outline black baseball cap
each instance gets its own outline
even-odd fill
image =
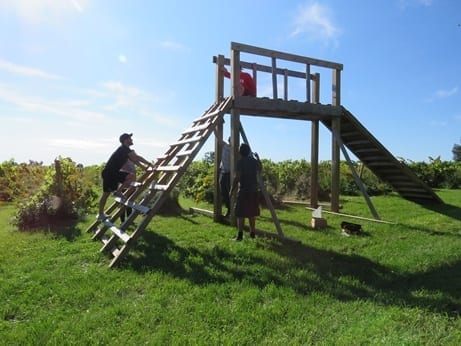
[[[124,133],[119,137],[119,141],[122,143],[127,139],[131,138],[133,134],[134,133],[128,134],[129,133]]]

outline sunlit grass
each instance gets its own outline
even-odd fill
[[[93,217],[76,225],[64,237],[55,232],[22,233],[14,230],[9,221],[14,209],[9,205],[0,206],[0,332],[2,343],[11,345],[62,344],[198,344],[202,345],[233,344],[247,345],[264,344],[290,345],[303,344],[396,344],[455,345],[461,342],[461,325],[459,315],[461,308],[461,191],[441,191],[440,195],[449,204],[432,210],[393,196],[372,198],[380,217],[393,225],[323,213],[329,224],[327,230],[311,230],[310,211],[301,206],[290,206],[277,212],[286,236],[299,242],[282,242],[269,238],[246,239],[240,244],[229,240],[236,233],[232,227],[214,223],[208,217],[188,213],[175,217],[155,217],[144,236],[119,268],[108,269],[109,258],[98,250],[102,244],[91,240],[91,235],[85,232]],[[359,197],[341,199],[341,213],[372,217],[365,202]],[[341,235],[340,224],[344,220],[361,223],[365,235],[346,237]],[[257,228],[275,232],[269,212],[265,209],[257,222]],[[192,202],[181,201],[185,209]]]

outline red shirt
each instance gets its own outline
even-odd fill
[[[256,97],[257,91],[256,89],[256,85],[251,75],[245,72],[240,72],[240,84],[243,86],[244,90],[243,96],[251,96]],[[225,71],[224,74],[225,77],[230,78],[231,74],[227,71]]]

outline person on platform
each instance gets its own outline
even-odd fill
[[[241,71],[240,72],[240,77],[239,75],[240,83],[238,91],[238,96],[249,96],[256,97],[257,93],[256,85],[251,75],[245,72]],[[229,73],[225,67],[222,68],[223,73],[226,78],[230,78],[231,76],[230,71]]]

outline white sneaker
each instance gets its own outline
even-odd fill
[[[108,215],[104,213],[102,214],[98,214],[96,218],[97,218],[98,221],[103,221],[109,218],[111,216],[109,215]]]

